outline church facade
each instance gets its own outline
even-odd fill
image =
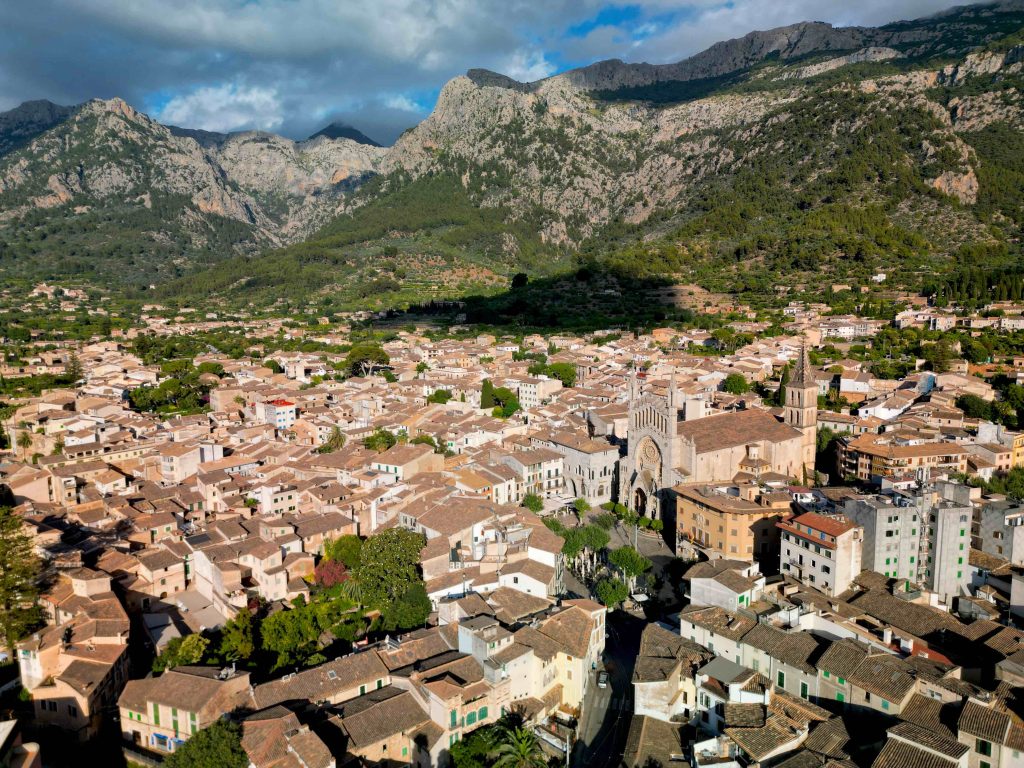
[[[620,475],[619,500],[636,513],[658,519],[674,518],[674,486],[682,484],[717,483],[740,481],[755,482],[769,476],[802,482],[813,476],[817,420],[817,389],[807,357],[803,349],[785,393],[784,417],[782,422],[766,410],[751,409],[708,415],[704,400],[681,397],[673,375],[666,388],[639,384],[635,376],[631,377],[627,450]]]

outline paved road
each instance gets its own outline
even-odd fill
[[[585,766],[589,768],[614,768],[621,759],[631,720],[633,704],[632,675],[644,621],[622,611],[616,611],[608,616],[609,637],[606,642],[605,669],[609,672],[610,684],[606,689],[597,688],[596,677],[591,683],[584,701],[577,742],[572,755],[571,766]]]

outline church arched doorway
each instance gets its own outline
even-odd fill
[[[646,492],[641,488],[637,488],[634,493],[633,506],[633,511],[640,516],[646,516],[648,499]]]

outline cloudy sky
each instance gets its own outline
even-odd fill
[[[490,68],[521,80],[533,80],[606,57],[659,63],[680,60],[719,40],[802,20],[871,25],[928,14],[964,2],[952,0],[651,0],[622,4],[583,0],[0,0],[0,111],[42,97],[62,104],[119,96],[165,123],[217,131],[259,128],[301,138],[334,120],[347,121],[385,144],[429,113],[444,82],[472,67]]]

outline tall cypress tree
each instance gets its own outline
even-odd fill
[[[24,531],[21,518],[8,507],[1,507],[0,512],[0,632],[6,645],[11,648],[41,622],[42,614],[37,602],[38,592],[37,580],[40,572],[40,561],[35,553],[32,540]]]
[[[495,407],[496,403],[494,395],[494,388],[492,383],[489,379],[485,379],[482,385],[481,400],[481,409],[491,409]]]

